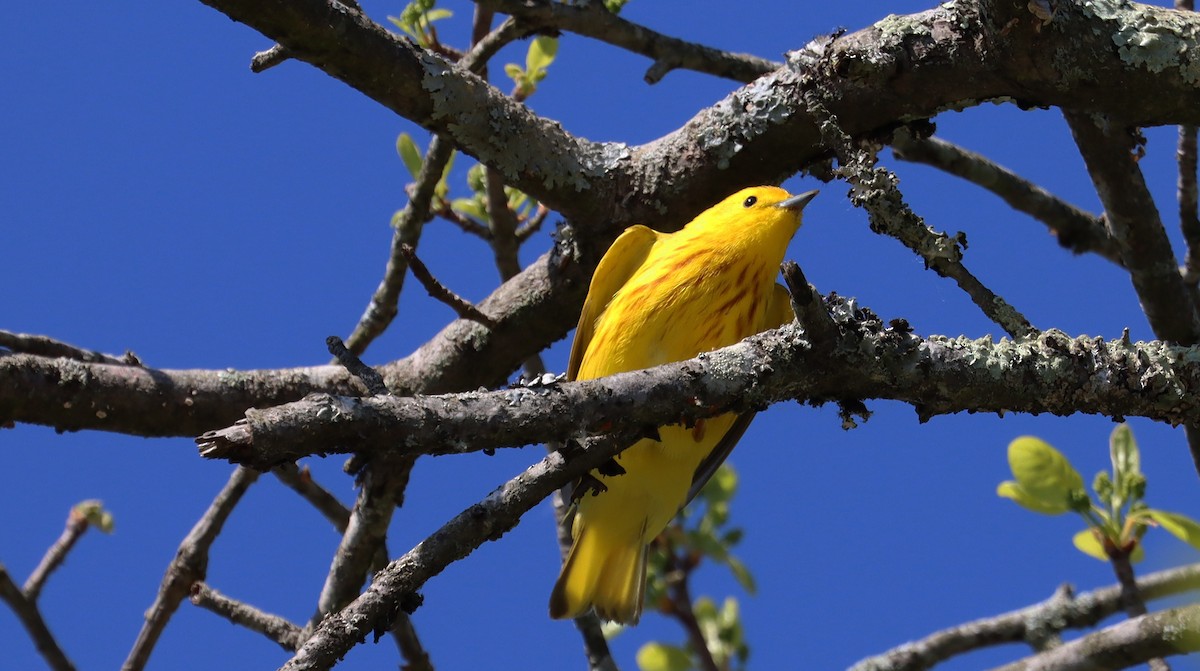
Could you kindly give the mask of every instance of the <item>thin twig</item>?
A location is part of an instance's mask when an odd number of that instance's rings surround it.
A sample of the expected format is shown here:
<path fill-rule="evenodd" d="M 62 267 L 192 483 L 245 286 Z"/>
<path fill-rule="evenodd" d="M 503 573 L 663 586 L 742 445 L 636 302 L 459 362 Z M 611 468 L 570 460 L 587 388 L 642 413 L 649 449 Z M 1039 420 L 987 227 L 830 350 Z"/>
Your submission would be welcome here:
<path fill-rule="evenodd" d="M 637 433 L 627 432 L 589 440 L 585 446 L 572 452 L 569 458 L 561 452 L 552 453 L 456 516 L 410 551 L 377 573 L 371 587 L 346 607 L 321 621 L 293 658 L 281 668 L 287 671 L 306 669 L 327 669 L 372 631 L 386 628 L 402 607 L 421 586 L 451 563 L 465 557 L 485 541 L 497 538 L 517 523 L 522 515 L 568 482 L 601 465 L 631 443 Z"/>
<path fill-rule="evenodd" d="M 82 349 L 46 336 L 18 333 L 0 330 L 0 347 L 10 351 L 48 357 L 61 357 L 89 363 L 100 363 L 118 365 L 142 365 L 134 354 L 128 352 L 122 357 L 116 357 L 95 351 Z"/>
<path fill-rule="evenodd" d="M 1194 125 L 1180 125 L 1179 130 L 1177 157 L 1179 167 L 1178 186 L 1178 197 L 1181 229 L 1188 248 L 1185 263 L 1185 280 L 1194 286 L 1200 281 L 1200 188 L 1198 188 L 1198 150 L 1197 143 L 1198 127 Z M 1180 10 L 1195 11 L 1194 0 L 1175 0 L 1175 8 Z"/>
<path fill-rule="evenodd" d="M 520 272 L 518 256 L 519 243 L 515 235 L 518 224 L 516 213 L 510 209 L 502 175 L 496 170 L 485 167 L 484 176 L 489 228 L 491 234 L 489 242 L 493 251 L 494 261 L 503 281 L 509 280 Z"/>
<path fill-rule="evenodd" d="M 1131 619 L 1145 615 L 1147 611 L 1145 603 L 1139 589 L 1130 559 L 1131 551 L 1119 550 L 1109 555 L 1109 559 L 1117 578 L 1121 596 L 1121 605 L 1127 616 Z M 1147 660 L 1150 671 L 1170 671 L 1169 665 L 1162 659 L 1158 657 Z"/>
<path fill-rule="evenodd" d="M 1179 166 L 1178 191 L 1180 226 L 1187 245 L 1187 254 L 1185 264 L 1185 280 L 1193 285 L 1200 281 L 1200 211 L 1200 190 L 1197 183 L 1198 160 L 1197 135 L 1198 127 L 1194 125 L 1180 125 L 1177 156 Z"/>
<path fill-rule="evenodd" d="M 485 241 L 490 240 L 491 234 L 489 229 L 472 218 L 455 211 L 448 204 L 444 204 L 444 206 L 437 209 L 433 214 L 457 226 L 466 233 L 473 235 Z"/>
<path fill-rule="evenodd" d="M 496 326 L 496 322 L 483 313 L 475 306 L 465 299 L 455 293 L 435 278 L 425 265 L 420 260 L 411 246 L 401 245 L 400 252 L 406 259 L 413 274 L 423 285 L 430 296 L 452 308 L 459 318 L 471 320 L 491 328 Z"/>
<path fill-rule="evenodd" d="M 352 512 L 325 489 L 313 481 L 307 468 L 298 468 L 293 462 L 274 468 L 273 472 L 279 479 L 313 504 L 331 523 L 339 533 L 345 534 Z M 409 617 L 402 613 L 392 628 L 392 633 L 398 647 L 407 660 L 406 669 L 413 671 L 432 671 L 432 666 Z M 386 545 L 380 545 L 370 565 L 371 572 L 381 570 L 387 563 Z"/>
<path fill-rule="evenodd" d="M 608 10 L 599 2 L 575 3 L 570 4 L 540 0 L 482 0 L 481 4 L 521 19 L 533 25 L 566 30 L 611 44 L 653 59 L 654 63 L 645 75 L 645 81 L 650 84 L 658 83 L 670 70 L 687 69 L 744 82 L 749 81 L 778 68 L 780 64 L 753 55 L 727 52 L 664 35 L 619 17 Z"/>
<path fill-rule="evenodd" d="M 395 508 L 401 504 L 414 461 L 412 457 L 399 456 L 373 460 L 360 474 L 360 490 L 322 590 L 310 627 L 336 611 L 358 594 L 369 570 L 378 569 L 386 560 L 386 534 Z M 406 269 L 411 268 L 418 279 L 433 279 L 416 257 L 414 247 L 424 224 L 430 219 L 434 192 L 452 152 L 450 144 L 439 137 L 434 137 L 417 178 L 417 186 L 399 219 L 385 276 L 350 339 L 350 351 L 359 353 L 392 322 L 397 312 L 397 302 Z M 507 21 L 479 41 L 460 61 L 460 66 L 477 73 L 502 46 L 523 34 L 516 21 Z M 393 630 L 398 645 L 410 664 L 428 664 L 428 659 L 410 622 L 398 617 Z"/>
<path fill-rule="evenodd" d="M 874 158 L 870 153 L 855 146 L 851 138 L 844 132 L 815 89 L 811 89 L 804 94 L 809 110 L 818 118 L 823 140 L 837 155 L 840 166 L 837 172 L 852 185 L 851 202 L 867 210 L 873 231 L 893 236 L 926 260 L 926 265 L 941 275 L 953 279 L 987 317 L 999 325 L 1014 338 L 1034 337 L 1039 333 L 1024 316 L 970 273 L 961 262 L 963 241 L 934 231 L 909 208 L 898 188 L 895 174 L 873 166 Z"/>
<path fill-rule="evenodd" d="M 45 622 L 35 601 L 26 597 L 9 575 L 4 565 L 0 563 L 0 599 L 7 603 L 28 633 L 38 651 L 45 660 L 48 666 L 55 671 L 74 671 L 75 667 L 58 644 Z"/>
<path fill-rule="evenodd" d="M 129 654 L 122 667 L 122 671 L 139 671 L 144 668 L 162 631 L 183 600 L 188 597 L 192 584 L 205 579 L 210 548 L 234 508 L 248 488 L 257 480 L 259 473 L 253 469 L 239 467 L 234 470 L 226 484 L 214 499 L 211 505 L 182 542 L 166 571 L 157 596 L 145 616 L 145 622 Z"/>
<path fill-rule="evenodd" d="M 62 564 L 73 546 L 86 531 L 90 525 L 89 508 L 99 508 L 99 501 L 86 501 L 71 507 L 63 532 L 47 551 L 40 562 L 27 579 L 23 587 L 24 595 L 32 602 L 36 602 L 44 585 L 50 574 Z"/>
<path fill-rule="evenodd" d="M 344 533 L 350 513 L 349 509 L 329 491 L 314 481 L 310 471 L 307 467 L 298 467 L 295 463 L 289 462 L 276 467 L 271 472 L 284 484 L 292 489 L 316 508 L 334 527 L 340 533 Z"/>
<path fill-rule="evenodd" d="M 925 138 L 917 136 L 909 127 L 900 127 L 892 137 L 893 154 L 900 159 L 927 164 L 969 181 L 994 193 L 1015 209 L 1025 213 L 1044 223 L 1062 246 L 1077 254 L 1093 252 L 1117 264 L 1122 265 L 1120 253 L 1113 239 L 1109 236 L 1102 219 L 1071 205 L 1042 188 L 983 156 L 936 137 Z"/>
<path fill-rule="evenodd" d="M 372 296 L 368 305 L 346 342 L 350 352 L 361 355 L 372 341 L 386 330 L 398 313 L 398 301 L 408 266 L 408 260 L 401 250 L 406 246 L 411 247 L 419 241 L 424 224 L 431 219 L 430 205 L 446 164 L 453 153 L 452 144 L 438 136 L 433 136 L 408 203 L 398 217 L 395 226 L 389 257 L 382 280 Z"/>
<path fill-rule="evenodd" d="M 280 616 L 264 612 L 248 604 L 231 598 L 214 589 L 202 581 L 197 581 L 191 586 L 190 599 L 193 604 L 217 614 L 233 623 L 262 634 L 288 651 L 296 651 L 303 639 L 303 629 Z"/>
<path fill-rule="evenodd" d="M 849 671 L 916 671 L 926 669 L 957 655 L 986 647 L 1023 641 L 1033 643 L 1055 637 L 1064 630 L 1091 627 L 1121 610 L 1122 589 L 1118 584 L 1077 595 L 1067 586 L 1060 587 L 1049 599 L 1024 608 L 966 623 L 940 631 L 877 656 L 862 660 L 853 666 Z M 1137 581 L 1139 591 L 1147 599 L 1159 599 L 1200 589 L 1200 563 L 1149 574 Z"/>
<path fill-rule="evenodd" d="M 826 309 L 823 300 L 813 285 L 809 284 L 800 267 L 793 261 L 788 260 L 781 263 L 781 271 L 789 292 L 794 313 L 811 337 L 814 345 L 819 347 L 832 348 L 841 336 L 838 327 Z"/>
<path fill-rule="evenodd" d="M 257 53 L 252 57 L 250 68 L 253 73 L 260 73 L 282 63 L 291 58 L 291 54 L 290 50 L 279 43 L 273 45 L 268 49 Z"/>
<path fill-rule="evenodd" d="M 666 565 L 663 572 L 666 577 L 668 595 L 667 604 L 668 610 L 667 614 L 679 622 L 686 633 L 693 652 L 702 671 L 720 671 L 695 614 L 689 581 L 696 564 L 676 554 L 676 545 L 666 534 L 658 536 L 658 542 L 663 543 L 666 557 Z"/>
<path fill-rule="evenodd" d="M 367 388 L 372 395 L 386 395 L 390 393 L 382 376 L 378 371 L 362 362 L 360 358 L 349 350 L 340 338 L 336 336 L 328 336 L 325 341 L 329 351 L 341 365 L 358 378 Z"/>
<path fill-rule="evenodd" d="M 292 57 L 290 50 L 282 45 L 277 43 L 268 49 L 257 53 L 252 57 L 250 70 L 255 73 L 260 73 L 284 62 Z M 340 3 L 357 11 L 361 11 L 361 7 L 356 0 L 336 0 Z"/>
<path fill-rule="evenodd" d="M 359 355 L 390 325 L 398 313 L 398 302 L 409 262 L 400 249 L 406 244 L 415 249 L 424 225 L 433 217 L 433 200 L 436 187 L 453 152 L 451 143 L 435 135 L 431 140 L 408 203 L 397 218 L 388 261 L 381 281 L 359 321 L 346 341 L 349 350 Z M 476 73 L 505 45 L 527 34 L 527 30 L 511 18 L 492 31 L 461 58 L 459 66 Z"/>
<path fill-rule="evenodd" d="M 550 212 L 550 209 L 543 204 L 539 203 L 536 210 L 533 215 L 520 225 L 515 232 L 514 235 L 518 243 L 523 243 L 539 230 Z"/>

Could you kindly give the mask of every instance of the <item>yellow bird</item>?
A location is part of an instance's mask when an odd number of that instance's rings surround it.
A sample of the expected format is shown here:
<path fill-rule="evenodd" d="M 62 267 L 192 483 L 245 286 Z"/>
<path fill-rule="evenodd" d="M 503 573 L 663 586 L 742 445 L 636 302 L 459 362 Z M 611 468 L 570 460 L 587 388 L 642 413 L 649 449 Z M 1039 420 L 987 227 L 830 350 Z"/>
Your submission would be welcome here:
<path fill-rule="evenodd" d="M 792 196 L 782 188 L 766 186 L 743 189 L 709 208 L 676 233 L 660 233 L 641 225 L 629 227 L 605 254 L 594 274 L 573 343 L 567 378 L 584 380 L 688 359 L 790 321 L 793 317 L 787 290 L 774 281 L 788 244 L 801 223 L 801 212 L 817 191 Z M 610 477 L 593 470 L 592 475 L 604 486 L 579 498 L 572 528 L 574 543 L 551 594 L 549 609 L 552 618 L 573 618 L 593 607 L 601 619 L 636 624 L 643 606 L 647 547 L 714 472 L 743 433 L 754 413 L 726 414 L 687 427 L 676 425 L 660 427 L 659 439 L 643 438 L 617 457 L 625 473 Z"/>

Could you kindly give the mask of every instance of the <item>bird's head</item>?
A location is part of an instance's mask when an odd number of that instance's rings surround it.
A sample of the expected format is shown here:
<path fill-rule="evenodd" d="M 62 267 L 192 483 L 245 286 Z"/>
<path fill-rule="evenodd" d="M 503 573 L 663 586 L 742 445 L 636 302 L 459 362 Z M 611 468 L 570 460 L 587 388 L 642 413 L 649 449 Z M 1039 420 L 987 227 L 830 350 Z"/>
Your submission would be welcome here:
<path fill-rule="evenodd" d="M 729 196 L 696 217 L 687 227 L 694 234 L 707 236 L 712 235 L 728 237 L 730 241 L 754 245 L 759 244 L 776 248 L 782 251 L 801 224 L 803 208 L 819 193 L 814 190 L 794 196 L 781 188 L 773 186 L 757 186 L 743 189 Z"/>

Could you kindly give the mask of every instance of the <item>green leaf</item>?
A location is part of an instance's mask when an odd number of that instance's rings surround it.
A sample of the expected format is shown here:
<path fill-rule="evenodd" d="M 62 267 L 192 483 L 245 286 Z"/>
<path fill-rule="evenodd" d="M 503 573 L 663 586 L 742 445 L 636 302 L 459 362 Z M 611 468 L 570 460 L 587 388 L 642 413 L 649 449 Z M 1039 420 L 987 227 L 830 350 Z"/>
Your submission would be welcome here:
<path fill-rule="evenodd" d="M 424 14 L 423 19 L 427 25 L 435 21 L 452 17 L 454 13 L 450 10 L 442 8 L 440 9 L 432 9 Z"/>
<path fill-rule="evenodd" d="M 1114 508 L 1121 508 L 1125 502 L 1137 497 L 1138 485 L 1145 482 L 1140 470 L 1140 458 L 1138 446 L 1131 430 L 1127 424 L 1123 423 L 1115 427 L 1110 437 L 1110 456 L 1113 467 L 1114 495 L 1111 504 Z"/>
<path fill-rule="evenodd" d="M 468 188 L 473 192 L 482 195 L 486 192 L 485 179 L 485 170 L 483 164 L 475 163 L 468 169 L 467 176 L 467 180 Z"/>
<path fill-rule="evenodd" d="M 1087 555 L 1102 561 L 1108 561 L 1108 557 L 1103 548 L 1103 544 L 1099 538 L 1098 532 L 1091 528 L 1088 528 L 1076 533 L 1073 538 L 1074 546 L 1080 551 Z"/>
<path fill-rule="evenodd" d="M 702 596 L 693 601 L 693 611 L 696 618 L 702 625 L 707 622 L 711 622 L 716 620 L 719 613 L 715 603 L 710 597 Z"/>
<path fill-rule="evenodd" d="M 1059 514 L 1067 512 L 1082 499 L 1086 501 L 1086 493 L 1081 475 L 1060 452 L 1044 441 L 1032 436 L 1022 436 L 1011 442 L 1008 449 L 1009 465 L 1017 481 L 1002 483 L 996 492 L 1001 496 L 1007 497 L 1032 510 L 1047 514 Z"/>
<path fill-rule="evenodd" d="M 1042 499 L 1031 495 L 1027 492 L 1015 481 L 1005 481 L 997 487 L 997 495 L 1014 500 L 1019 505 L 1035 512 L 1050 515 L 1057 515 L 1065 513 L 1071 509 L 1065 504 L 1049 504 Z"/>
<path fill-rule="evenodd" d="M 1140 459 L 1138 446 L 1131 430 L 1127 424 L 1123 423 L 1115 428 L 1110 437 L 1110 453 L 1114 474 L 1118 481 L 1125 475 L 1140 473 Z"/>
<path fill-rule="evenodd" d="M 687 671 L 693 668 L 692 662 L 689 654 L 681 648 L 657 642 L 649 642 L 641 647 L 637 652 L 636 659 L 639 668 L 643 671 Z"/>
<path fill-rule="evenodd" d="M 1185 515 L 1152 509 L 1148 509 L 1142 513 L 1152 519 L 1168 532 L 1195 548 L 1200 549 L 1200 523 Z"/>
<path fill-rule="evenodd" d="M 509 63 L 504 66 L 505 74 L 513 80 L 519 86 L 525 77 L 525 70 L 515 63 Z"/>
<path fill-rule="evenodd" d="M 1108 473 L 1104 471 L 1101 471 L 1095 476 L 1092 487 L 1096 493 L 1098 498 L 1107 506 L 1111 505 L 1114 491 L 1114 485 Z"/>
<path fill-rule="evenodd" d="M 540 36 L 531 41 L 526 56 L 526 71 L 535 74 L 541 72 L 544 78 L 544 71 L 554 60 L 557 54 L 558 44 L 557 38 L 545 36 Z"/>
<path fill-rule="evenodd" d="M 483 204 L 476 199 L 472 198 L 458 198 L 451 201 L 451 209 L 459 213 L 466 215 L 482 221 L 487 221 L 487 216 L 486 209 Z"/>
<path fill-rule="evenodd" d="M 738 484 L 738 475 L 731 465 L 727 463 L 721 465 L 701 490 L 700 496 L 711 504 L 727 502 L 732 499 L 736 492 Z"/>
<path fill-rule="evenodd" d="M 396 142 L 396 146 L 397 152 L 414 179 L 416 179 L 423 165 L 423 160 L 420 151 L 409 134 L 405 132 L 399 135 Z"/>
<path fill-rule="evenodd" d="M 745 591 L 753 596 L 756 592 L 756 584 L 752 575 L 744 564 L 737 558 L 733 556 L 729 556 L 726 561 L 727 564 L 734 576 Z"/>

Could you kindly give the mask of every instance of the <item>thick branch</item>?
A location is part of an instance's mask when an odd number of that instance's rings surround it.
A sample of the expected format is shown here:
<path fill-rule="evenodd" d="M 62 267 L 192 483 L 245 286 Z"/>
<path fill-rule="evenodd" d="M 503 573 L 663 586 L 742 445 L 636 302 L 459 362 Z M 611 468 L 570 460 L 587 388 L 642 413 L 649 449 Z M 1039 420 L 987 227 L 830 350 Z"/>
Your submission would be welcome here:
<path fill-rule="evenodd" d="M 645 222 L 670 231 L 739 186 L 777 181 L 824 154 L 817 126 L 800 97 L 801 80 L 793 66 L 814 61 L 814 52 L 830 51 L 829 66 L 806 73 L 840 94 L 829 108 L 853 137 L 876 132 L 900 121 L 927 117 L 948 106 L 1007 95 L 1032 104 L 1068 104 L 1077 109 L 1113 108 L 1133 123 L 1200 122 L 1200 90 L 1185 79 L 1177 59 L 1200 48 L 1190 36 L 1200 22 L 1191 14 L 1137 5 L 1110 18 L 1061 2 L 1050 26 L 1037 32 L 1024 5 L 999 4 L 981 15 L 975 3 L 955 3 L 909 17 L 891 17 L 870 28 L 791 54 L 791 66 L 770 73 L 699 114 L 678 131 L 640 148 L 606 145 L 593 159 L 601 177 L 563 157 L 581 149 L 559 126 L 538 119 L 498 91 L 406 43 L 339 3 L 316 0 L 264 4 L 247 0 L 209 0 L 209 4 L 279 40 L 298 55 L 416 122 L 449 134 L 456 144 L 502 168 L 544 153 L 545 162 L 505 180 L 567 216 L 573 234 L 478 306 L 500 324 L 492 331 L 463 320 L 455 321 L 410 357 L 386 368 L 390 388 L 406 393 L 460 390 L 498 382 L 547 344 L 563 337 L 576 321 L 591 272 L 609 241 L 626 225 Z M 142 435 L 190 435 L 231 422 L 248 407 L 268 407 L 317 391 L 351 395 L 344 371 L 336 368 L 251 372 L 201 371 L 120 373 L 91 366 L 58 371 L 49 359 L 0 357 L 0 419 L 44 424 L 65 430 L 92 428 Z M 1115 47 L 1112 38 L 1150 25 L 1148 16 L 1156 21 L 1148 45 L 1175 38 L 1192 50 L 1161 49 L 1162 68 L 1136 56 L 1151 48 Z M 448 117 L 433 118 L 433 101 L 472 109 L 485 119 L 480 131 L 464 116 L 450 133 Z M 1028 55 L 1053 47 L 1052 39 L 1079 42 L 1056 59 L 1031 62 Z M 1091 81 L 1123 81 L 1121 90 L 1094 88 Z M 493 133 L 493 118 L 522 129 Z"/>
<path fill-rule="evenodd" d="M 317 390 L 359 395 L 365 390 L 339 365 L 256 371 L 208 370 L 162 370 L 138 366 L 82 362 L 77 360 L 0 352 L 0 422 L 13 421 L 50 425 L 60 430 L 99 429 L 144 436 L 178 436 L 226 424 L 239 418 L 246 407 L 273 405 L 298 399 Z"/>
<path fill-rule="evenodd" d="M 645 426 L 691 420 L 724 412 L 754 410 L 789 398 L 812 401 L 883 398 L 913 403 L 922 418 L 965 410 L 1067 414 L 1082 412 L 1118 416 L 1144 416 L 1172 423 L 1200 421 L 1200 350 L 1161 344 L 1068 337 L 1056 330 L 1022 341 L 912 336 L 902 324 L 890 329 L 873 319 L 861 322 L 843 321 L 844 336 L 831 347 L 824 344 L 815 353 L 806 335 L 794 324 L 692 360 L 596 380 L 497 391 L 408 398 L 357 398 L 314 396 L 294 404 L 249 412 L 244 422 L 197 438 L 202 455 L 265 467 L 312 453 L 353 451 L 446 454 L 564 439 L 604 430 L 609 426 Z M 858 308 L 852 304 L 836 304 L 832 312 L 843 315 Z"/>

